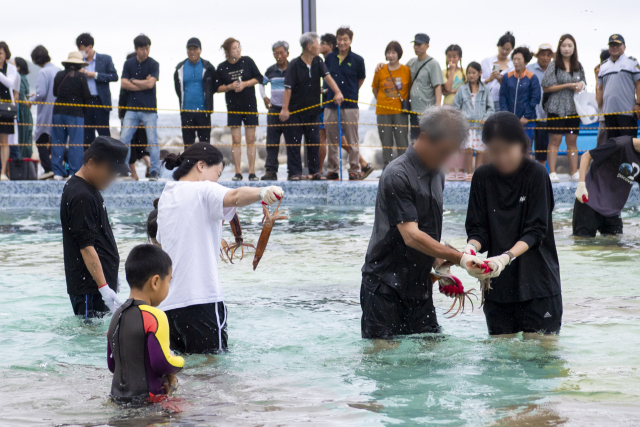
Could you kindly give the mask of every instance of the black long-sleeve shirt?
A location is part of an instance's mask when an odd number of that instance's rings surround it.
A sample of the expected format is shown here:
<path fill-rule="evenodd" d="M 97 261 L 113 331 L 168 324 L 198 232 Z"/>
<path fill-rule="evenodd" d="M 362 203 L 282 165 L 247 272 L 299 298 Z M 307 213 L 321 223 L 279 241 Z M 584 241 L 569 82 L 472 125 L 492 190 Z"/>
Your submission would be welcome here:
<path fill-rule="evenodd" d="M 54 105 L 53 114 L 60 114 L 78 117 L 83 117 L 83 107 L 78 107 L 62 105 L 57 104 L 87 104 L 91 98 L 91 94 L 88 85 L 86 75 L 76 70 L 67 69 L 57 73 L 54 79 L 53 95 L 56 96 L 56 105 Z"/>
<path fill-rule="evenodd" d="M 526 158 L 517 171 L 508 175 L 502 175 L 491 164 L 481 166 L 474 174 L 471 186 L 466 222 L 467 238 L 477 240 L 481 245 L 481 252 L 488 251 L 488 256 L 497 256 L 511 249 L 518 240 L 528 244 L 529 250 L 505 268 L 501 275 L 491 280 L 492 289 L 485 295 L 486 299 L 502 303 L 517 302 L 557 295 L 561 293 L 559 265 L 554 236 L 552 218 L 554 203 L 552 188 L 546 167 Z"/>

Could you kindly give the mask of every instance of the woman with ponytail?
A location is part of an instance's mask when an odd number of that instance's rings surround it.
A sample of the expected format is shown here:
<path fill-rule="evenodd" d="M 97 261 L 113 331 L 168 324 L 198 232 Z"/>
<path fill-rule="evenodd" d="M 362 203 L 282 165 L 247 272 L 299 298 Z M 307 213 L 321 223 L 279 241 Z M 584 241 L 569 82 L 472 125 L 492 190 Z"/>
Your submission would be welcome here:
<path fill-rule="evenodd" d="M 156 240 L 171 257 L 173 265 L 173 274 L 168 295 L 159 307 L 166 312 L 169 321 L 171 348 L 180 352 L 206 354 L 227 350 L 227 309 L 224 301 L 219 277 L 218 266 L 223 221 L 231 221 L 235 215 L 237 209 L 260 201 L 269 206 L 283 197 L 284 191 L 278 186 L 227 188 L 217 183 L 224 167 L 222 153 L 211 144 L 202 142 L 191 145 L 181 155 L 169 154 L 164 162 L 167 169 L 174 170 L 173 180 L 167 183 L 159 200 L 158 207 Z"/>

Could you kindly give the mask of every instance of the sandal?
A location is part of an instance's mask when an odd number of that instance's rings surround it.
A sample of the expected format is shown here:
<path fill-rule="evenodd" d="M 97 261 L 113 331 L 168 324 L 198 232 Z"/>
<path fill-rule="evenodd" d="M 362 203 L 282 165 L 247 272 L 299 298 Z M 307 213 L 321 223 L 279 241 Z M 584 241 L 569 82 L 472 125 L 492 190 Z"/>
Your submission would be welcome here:
<path fill-rule="evenodd" d="M 466 179 L 466 174 L 463 172 L 458 172 L 456 175 L 456 180 L 459 181 L 465 181 Z"/>
<path fill-rule="evenodd" d="M 351 172 L 353 173 L 349 173 L 349 181 L 361 180 L 361 174 L 358 172 Z"/>
<path fill-rule="evenodd" d="M 299 181 L 301 180 L 301 176 L 299 175 L 296 175 L 288 177 L 288 181 Z"/>
<path fill-rule="evenodd" d="M 253 173 L 249 174 L 248 180 L 251 181 L 259 181 L 259 178 L 254 174 L 256 173 Z"/>
<path fill-rule="evenodd" d="M 456 174 L 455 172 L 451 172 L 446 176 L 446 180 L 449 181 L 455 181 L 456 179 Z"/>
<path fill-rule="evenodd" d="M 369 163 L 367 163 L 367 165 L 361 169 L 362 171 L 360 179 L 363 180 L 369 176 L 374 170 L 373 166 Z"/>
<path fill-rule="evenodd" d="M 467 173 L 466 176 L 466 180 L 467 182 L 471 182 L 473 177 L 473 173 Z"/>
<path fill-rule="evenodd" d="M 326 178 L 328 180 L 339 180 L 340 178 L 339 174 L 334 172 L 335 173 L 329 173 Z"/>
<path fill-rule="evenodd" d="M 317 173 L 312 176 L 311 180 L 315 181 L 320 180 L 327 180 L 327 178 L 321 174 L 319 173 Z"/>
<path fill-rule="evenodd" d="M 232 181 L 242 181 L 243 179 L 243 175 L 240 173 L 236 173 L 232 179 Z"/>

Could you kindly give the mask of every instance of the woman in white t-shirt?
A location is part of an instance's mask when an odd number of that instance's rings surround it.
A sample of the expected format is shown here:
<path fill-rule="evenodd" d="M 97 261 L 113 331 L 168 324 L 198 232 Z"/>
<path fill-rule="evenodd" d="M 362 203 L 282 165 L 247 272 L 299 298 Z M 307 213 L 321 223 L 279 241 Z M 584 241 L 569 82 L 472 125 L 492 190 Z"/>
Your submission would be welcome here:
<path fill-rule="evenodd" d="M 482 82 L 488 87 L 491 92 L 495 110 L 496 112 L 500 110 L 499 103 L 499 92 L 502 79 L 505 73 L 513 69 L 513 62 L 508 58 L 515 46 L 515 38 L 511 32 L 507 32 L 498 40 L 498 54 L 483 60 L 481 65 L 482 71 Z"/>
<path fill-rule="evenodd" d="M 169 321 L 171 348 L 184 353 L 214 353 L 227 350 L 227 313 L 219 278 L 218 265 L 223 220 L 233 220 L 237 208 L 261 201 L 269 206 L 283 196 L 283 190 L 275 185 L 261 188 L 245 187 L 230 189 L 217 183 L 223 169 L 223 157 L 219 150 L 208 143 L 197 143 L 190 146 L 180 155 L 170 154 L 163 163 L 170 170 L 177 169 L 173 174 L 174 180 L 166 184 L 158 204 L 157 231 L 156 240 L 170 256 L 173 263 L 173 273 L 168 296 L 159 307 L 166 312 Z"/>

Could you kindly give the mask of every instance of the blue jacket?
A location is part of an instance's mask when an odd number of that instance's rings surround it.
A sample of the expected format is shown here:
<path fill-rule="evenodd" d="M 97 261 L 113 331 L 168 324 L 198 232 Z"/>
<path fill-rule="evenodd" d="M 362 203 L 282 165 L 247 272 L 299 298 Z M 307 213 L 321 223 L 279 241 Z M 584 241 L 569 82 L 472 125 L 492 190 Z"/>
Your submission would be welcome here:
<path fill-rule="evenodd" d="M 493 102 L 491 91 L 485 84 L 480 81 L 478 93 L 476 94 L 475 101 L 475 105 L 471 100 L 471 90 L 468 82 L 459 87 L 455 96 L 452 106 L 461 110 L 465 115 L 468 120 L 481 121 L 487 119 L 495 112 Z M 472 126 L 478 126 L 478 124 L 471 123 Z"/>
<path fill-rule="evenodd" d="M 109 83 L 118 81 L 118 75 L 113 63 L 111 56 L 97 53 L 95 58 L 96 62 L 95 70 L 98 74 L 97 78 L 95 79 L 97 92 L 101 102 L 109 111 L 112 107 L 112 101 Z"/>
<path fill-rule="evenodd" d="M 533 72 L 526 69 L 521 75 L 517 77 L 515 69 L 502 78 L 499 95 L 500 110 L 513 113 L 520 118 L 524 117 L 529 120 L 536 119 L 536 106 L 540 103 L 541 97 L 541 90 L 539 81 Z"/>

